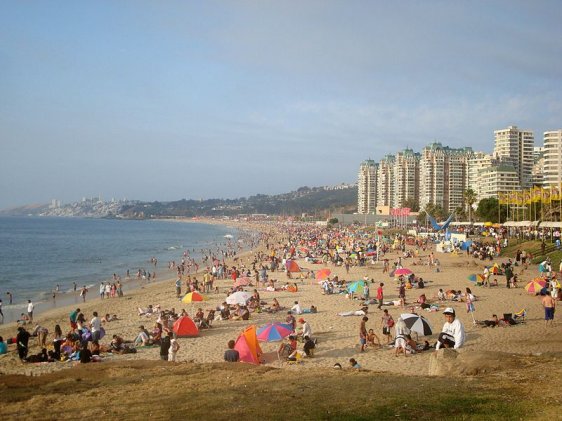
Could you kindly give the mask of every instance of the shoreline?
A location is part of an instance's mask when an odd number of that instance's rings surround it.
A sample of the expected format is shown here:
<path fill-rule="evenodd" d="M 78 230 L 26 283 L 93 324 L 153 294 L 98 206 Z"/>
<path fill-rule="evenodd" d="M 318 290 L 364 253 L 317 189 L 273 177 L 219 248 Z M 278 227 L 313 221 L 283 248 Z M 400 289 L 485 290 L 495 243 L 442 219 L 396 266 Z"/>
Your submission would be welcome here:
<path fill-rule="evenodd" d="M 557 337 L 550 341 L 541 339 L 561 330 L 558 324 L 554 329 L 545 327 L 540 300 L 526 293 L 522 286 L 536 275 L 534 269 L 517 268 L 521 287 L 514 289 L 477 287 L 466 279 L 470 273 L 481 273 L 486 262 L 466 256 L 436 253 L 441 263 L 440 272 L 426 265 L 414 265 L 414 259 L 405 259 L 403 263 L 426 281 L 425 295 L 433 302 L 439 288 L 461 290 L 470 286 L 477 297 L 475 316 L 477 320 L 489 319 L 492 314 L 514 313 L 524 308 L 528 311 L 525 323 L 514 327 L 483 328 L 473 325 L 464 303 L 449 301 L 439 304 L 439 311 L 429 312 L 418 308 L 415 303 L 420 290 L 407 291 L 407 307 L 385 306 L 396 321 L 401 313 L 415 311 L 424 316 L 433 327 L 434 334 L 424 339 L 434 342 L 444 322 L 442 312 L 445 307 L 454 307 L 467 332 L 467 341 L 460 353 L 504 352 L 522 355 L 562 353 L 562 341 Z M 347 299 L 342 294 L 324 295 L 316 280 L 309 279 L 294 279 L 298 284 L 298 292 L 279 291 L 270 292 L 258 287 L 262 300 L 269 304 L 274 297 L 287 309 L 297 300 L 304 309 L 316 305 L 319 313 L 302 315 L 311 324 L 314 336 L 318 338 L 318 347 L 314 358 L 305 360 L 303 367 L 331 369 L 335 363 L 344 363 L 351 357 L 356 358 L 365 369 L 408 375 L 428 375 L 430 352 L 398 358 L 394 357 L 394 348 L 370 349 L 364 353 L 359 352 L 357 333 L 360 317 L 341 317 L 337 313 L 357 310 L 361 301 Z M 128 340 L 134 340 L 140 325 L 151 328 L 156 319 L 138 315 L 137 308 L 160 304 L 163 309 L 175 308 L 179 312 L 183 307 L 191 316 L 198 308 L 213 309 L 224 300 L 226 289 L 232 285 L 232 279 L 218 280 L 219 294 L 204 294 L 205 302 L 184 305 L 175 297 L 174 277 L 148 284 L 128 293 L 122 298 L 89 300 L 79 307 L 89 321 L 92 312 L 117 314 L 120 320 L 105 325 L 107 338 L 117 334 Z M 179 362 L 212 363 L 221 362 L 226 344 L 249 325 L 261 326 L 267 323 L 285 320 L 286 310 L 275 314 L 253 312 L 249 321 L 215 321 L 211 329 L 202 331 L 196 338 L 178 338 L 181 348 L 178 358 Z M 317 270 L 326 266 L 341 279 L 352 281 L 366 277 L 385 284 L 385 301 L 396 301 L 398 293 L 394 279 L 383 273 L 381 265 L 352 266 L 348 274 L 343 266 L 317 265 L 299 260 L 301 266 Z M 0 373 L 42 373 L 60 369 L 69 365 L 54 363 L 38 367 L 20 363 L 12 357 L 0 359 Z M 54 325 L 59 323 L 65 332 L 68 328 L 68 312 L 74 309 L 72 305 L 43 312 L 37 320 L 51 332 Z M 275 241 L 282 244 L 288 232 L 277 224 L 250 224 L 240 223 L 239 228 L 276 235 Z M 260 343 L 267 367 L 293 369 L 277 360 L 276 351 L 280 342 Z M 159 360 L 159 348 L 139 348 L 139 353 L 112 357 L 111 360 Z M 255 253 L 267 251 L 263 244 L 239 254 L 235 264 L 234 259 L 225 259 L 228 266 L 245 264 L 248 268 Z M 380 326 L 381 310 L 372 305 L 369 309 L 367 327 L 374 329 L 381 339 Z M 15 332 L 15 325 L 0 325 L 0 334 L 10 338 Z M 284 272 L 269 273 L 280 284 L 287 282 Z M 385 255 L 393 262 L 399 255 L 396 251 Z M 429 249 L 420 256 L 425 260 L 433 249 Z M 506 261 L 505 256 L 494 260 L 499 263 Z M 371 296 L 375 295 L 376 287 L 371 286 Z M 269 237 L 268 242 L 272 243 L 274 237 Z"/>

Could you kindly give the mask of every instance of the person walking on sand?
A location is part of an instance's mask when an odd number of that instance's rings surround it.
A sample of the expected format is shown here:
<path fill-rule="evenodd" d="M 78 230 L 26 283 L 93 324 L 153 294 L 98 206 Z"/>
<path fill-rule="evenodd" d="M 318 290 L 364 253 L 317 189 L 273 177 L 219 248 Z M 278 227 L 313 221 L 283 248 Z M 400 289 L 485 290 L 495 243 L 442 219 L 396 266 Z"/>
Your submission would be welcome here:
<path fill-rule="evenodd" d="M 545 326 L 549 326 L 547 325 L 553 326 L 554 324 L 554 315 L 555 311 L 556 303 L 555 299 L 549 294 L 545 294 L 541 300 L 541 302 L 544 308 L 545 314 Z"/>
<path fill-rule="evenodd" d="M 359 334 L 360 338 L 360 352 L 364 352 L 367 344 L 367 333 L 366 322 L 368 321 L 368 317 L 364 316 L 361 321 L 360 324 Z"/>
<path fill-rule="evenodd" d="M 83 302 L 86 302 L 86 295 L 88 290 L 85 285 L 84 285 L 81 290 L 80 295 L 82 298 Z"/>
<path fill-rule="evenodd" d="M 28 300 L 27 313 L 28 313 L 29 321 L 32 322 L 33 320 L 33 315 L 34 305 L 31 300 Z"/>

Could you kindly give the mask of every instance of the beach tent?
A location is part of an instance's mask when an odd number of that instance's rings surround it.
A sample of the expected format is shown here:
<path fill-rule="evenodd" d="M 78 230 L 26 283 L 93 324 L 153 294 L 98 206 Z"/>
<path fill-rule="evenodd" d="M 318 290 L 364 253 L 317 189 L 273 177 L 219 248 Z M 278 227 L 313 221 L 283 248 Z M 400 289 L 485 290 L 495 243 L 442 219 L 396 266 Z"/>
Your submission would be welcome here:
<path fill-rule="evenodd" d="M 299 266 L 296 262 L 296 261 L 290 259 L 286 261 L 286 267 L 288 272 L 301 272 L 301 268 Z"/>
<path fill-rule="evenodd" d="M 262 355 L 262 351 L 259 345 L 256 333 L 256 326 L 252 325 L 244 330 L 237 339 L 234 347 L 239 353 L 240 358 L 239 361 L 258 365 L 260 362 L 259 357 Z"/>
<path fill-rule="evenodd" d="M 174 324 L 173 329 L 174 333 L 179 337 L 193 337 L 198 336 L 199 330 L 195 324 L 192 319 L 187 316 L 180 317 Z"/>

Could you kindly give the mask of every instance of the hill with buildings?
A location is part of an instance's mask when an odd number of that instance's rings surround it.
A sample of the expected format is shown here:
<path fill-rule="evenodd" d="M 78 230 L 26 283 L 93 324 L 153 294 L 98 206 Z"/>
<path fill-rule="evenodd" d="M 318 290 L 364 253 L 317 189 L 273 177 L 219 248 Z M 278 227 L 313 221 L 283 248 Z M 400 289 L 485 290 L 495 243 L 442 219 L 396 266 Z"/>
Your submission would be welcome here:
<path fill-rule="evenodd" d="M 107 202 L 97 198 L 91 199 L 84 199 L 75 203 L 63 204 L 54 199 L 51 204 L 29 205 L 0 211 L 0 215 L 11 216 L 43 216 L 142 219 L 177 217 L 212 217 L 260 214 L 294 216 L 310 215 L 319 218 L 324 218 L 333 213 L 347 213 L 356 211 L 357 203 L 357 187 L 353 185 L 342 184 L 337 186 L 311 187 L 305 186 L 291 192 L 277 195 L 268 195 L 260 194 L 248 197 L 233 199 L 212 199 L 202 200 L 184 199 L 168 202 L 114 201 Z"/>

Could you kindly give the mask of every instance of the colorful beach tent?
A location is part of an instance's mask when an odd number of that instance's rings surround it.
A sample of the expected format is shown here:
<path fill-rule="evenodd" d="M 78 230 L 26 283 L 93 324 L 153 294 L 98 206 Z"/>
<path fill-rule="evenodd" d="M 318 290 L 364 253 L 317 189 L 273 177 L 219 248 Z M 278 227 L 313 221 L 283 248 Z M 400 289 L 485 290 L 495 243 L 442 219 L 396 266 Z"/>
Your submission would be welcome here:
<path fill-rule="evenodd" d="M 182 316 L 174 323 L 173 328 L 174 333 L 179 337 L 191 337 L 198 336 L 199 330 L 195 324 L 192 319 L 187 316 Z"/>
<path fill-rule="evenodd" d="M 188 293 L 183 297 L 182 302 L 188 304 L 194 302 L 199 302 L 204 301 L 204 297 L 198 292 L 197 291 L 193 291 L 193 292 Z"/>
<path fill-rule="evenodd" d="M 236 349 L 239 353 L 240 358 L 239 361 L 254 364 L 260 364 L 259 358 L 262 354 L 262 351 L 259 345 L 256 333 L 256 326 L 252 325 L 244 330 L 241 335 L 237 338 L 234 349 Z"/>
<path fill-rule="evenodd" d="M 286 261 L 286 267 L 288 272 L 301 272 L 301 268 L 299 266 L 296 262 L 296 261 L 290 259 Z"/>
<path fill-rule="evenodd" d="M 356 281 L 352 283 L 347 287 L 348 292 L 358 294 L 363 294 L 364 291 L 365 281 Z"/>

